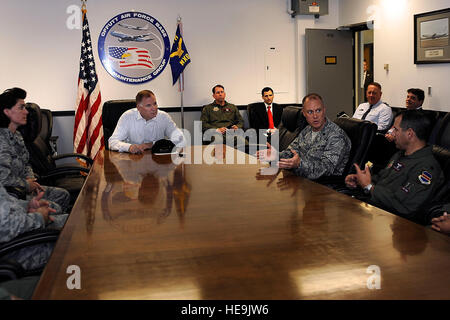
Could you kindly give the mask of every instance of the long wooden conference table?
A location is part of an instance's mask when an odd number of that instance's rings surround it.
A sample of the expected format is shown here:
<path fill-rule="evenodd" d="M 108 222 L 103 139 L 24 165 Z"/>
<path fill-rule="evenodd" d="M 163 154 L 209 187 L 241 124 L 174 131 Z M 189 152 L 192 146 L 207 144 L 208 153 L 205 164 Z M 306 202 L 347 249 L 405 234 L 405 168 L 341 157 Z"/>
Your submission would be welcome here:
<path fill-rule="evenodd" d="M 174 163 L 169 155 L 135 155 L 106 151 L 98 156 L 34 293 L 35 299 L 450 299 L 450 238 L 320 185 L 283 171 L 275 175 L 267 175 L 267 166 L 244 154 L 227 147 L 190 147 Z M 73 287 L 74 279 L 78 279 L 79 289 Z"/>

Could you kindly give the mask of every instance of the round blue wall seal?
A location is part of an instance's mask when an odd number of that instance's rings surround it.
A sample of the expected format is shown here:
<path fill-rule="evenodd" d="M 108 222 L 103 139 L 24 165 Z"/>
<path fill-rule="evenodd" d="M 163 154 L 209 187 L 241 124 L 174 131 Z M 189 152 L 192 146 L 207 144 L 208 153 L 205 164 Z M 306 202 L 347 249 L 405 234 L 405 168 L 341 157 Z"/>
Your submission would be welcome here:
<path fill-rule="evenodd" d="M 102 29 L 98 41 L 98 53 L 103 66 L 111 76 L 120 81 L 131 84 L 141 84 L 152 80 L 162 73 L 169 61 L 170 51 L 170 43 L 168 35 L 164 27 L 154 18 L 147 14 L 139 12 L 126 12 L 117 15 L 108 21 Z"/>

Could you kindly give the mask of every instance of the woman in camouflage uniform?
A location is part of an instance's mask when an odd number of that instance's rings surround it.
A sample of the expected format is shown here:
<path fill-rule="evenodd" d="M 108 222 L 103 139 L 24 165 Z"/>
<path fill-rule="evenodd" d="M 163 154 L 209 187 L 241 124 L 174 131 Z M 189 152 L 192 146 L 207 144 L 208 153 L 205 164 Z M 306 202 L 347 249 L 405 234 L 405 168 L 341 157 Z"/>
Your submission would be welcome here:
<path fill-rule="evenodd" d="M 33 195 L 40 191 L 45 191 L 44 198 L 50 201 L 50 206 L 55 209 L 57 214 L 65 213 L 69 207 L 70 195 L 65 189 L 54 187 L 42 186 L 37 183 L 32 169 L 29 163 L 29 154 L 27 150 L 22 136 L 17 129 L 20 125 L 26 125 L 28 112 L 25 107 L 25 102 L 26 92 L 19 88 L 13 88 L 7 90 L 0 95 L 0 183 L 6 187 L 15 187 L 26 191 L 27 199 L 31 199 Z"/>

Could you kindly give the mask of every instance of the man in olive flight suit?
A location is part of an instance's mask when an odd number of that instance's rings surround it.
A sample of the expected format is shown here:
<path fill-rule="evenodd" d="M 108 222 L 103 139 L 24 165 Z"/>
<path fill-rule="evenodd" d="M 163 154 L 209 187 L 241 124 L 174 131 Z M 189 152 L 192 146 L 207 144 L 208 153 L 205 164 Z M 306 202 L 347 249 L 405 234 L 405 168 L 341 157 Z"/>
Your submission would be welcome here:
<path fill-rule="evenodd" d="M 204 132 L 210 129 L 214 129 L 218 135 L 222 135 L 225 140 L 228 129 L 243 129 L 244 122 L 242 117 L 239 112 L 238 108 L 233 104 L 228 103 L 225 99 L 226 96 L 223 85 L 217 85 L 212 88 L 214 102 L 203 107 L 201 116 L 202 126 L 202 131 Z M 239 135 L 235 135 L 238 146 L 246 143 L 244 137 Z"/>
<path fill-rule="evenodd" d="M 433 195 L 444 181 L 442 170 L 433 155 L 431 146 L 427 146 L 426 142 L 430 131 L 431 121 L 419 110 L 407 110 L 402 112 L 395 118 L 393 134 L 396 146 L 399 151 L 390 160 L 386 168 L 382 170 L 376 175 L 372 177 L 367 166 L 362 171 L 356 163 L 356 174 L 351 174 L 347 176 L 345 181 L 348 187 L 353 188 L 360 186 L 370 197 L 369 203 L 409 219 L 420 222 L 424 220 L 419 215 L 422 207 L 432 200 Z"/>
<path fill-rule="evenodd" d="M 214 102 L 210 104 L 204 106 L 202 111 L 201 118 L 203 129 L 204 132 L 208 129 L 217 129 L 216 131 L 225 134 L 227 128 L 230 129 L 243 129 L 243 120 L 236 106 L 233 104 L 228 103 L 225 99 L 226 96 L 223 85 L 215 85 L 212 90 L 213 94 Z"/>

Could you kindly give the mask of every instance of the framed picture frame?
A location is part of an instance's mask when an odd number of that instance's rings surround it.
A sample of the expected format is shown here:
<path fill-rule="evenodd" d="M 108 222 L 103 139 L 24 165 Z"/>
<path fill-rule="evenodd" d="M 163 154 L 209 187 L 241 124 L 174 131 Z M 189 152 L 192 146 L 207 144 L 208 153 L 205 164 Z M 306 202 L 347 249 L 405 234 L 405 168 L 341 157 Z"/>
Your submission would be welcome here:
<path fill-rule="evenodd" d="M 444 63 L 450 63 L 450 40 L 449 36 L 450 24 L 450 8 L 424 13 L 414 15 L 414 63 L 417 64 Z"/>

